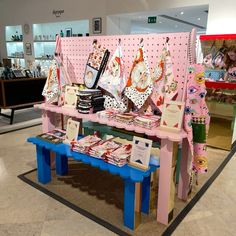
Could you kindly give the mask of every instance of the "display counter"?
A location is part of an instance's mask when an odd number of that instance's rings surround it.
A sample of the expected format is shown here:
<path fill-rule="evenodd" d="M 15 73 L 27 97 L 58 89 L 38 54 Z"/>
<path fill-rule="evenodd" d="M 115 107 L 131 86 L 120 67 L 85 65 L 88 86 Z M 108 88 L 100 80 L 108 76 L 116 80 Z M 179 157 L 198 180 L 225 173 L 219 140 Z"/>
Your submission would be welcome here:
<path fill-rule="evenodd" d="M 10 118 L 10 124 L 14 123 L 13 122 L 14 115 L 14 111 L 18 109 L 21 109 L 35 105 L 44 101 L 44 97 L 42 95 L 43 88 L 45 84 L 46 80 L 46 78 L 19 78 L 17 79 L 6 80 L 0 79 L 0 115 L 5 117 Z M 1 109 L 11 109 L 11 116 L 1 113 Z"/>

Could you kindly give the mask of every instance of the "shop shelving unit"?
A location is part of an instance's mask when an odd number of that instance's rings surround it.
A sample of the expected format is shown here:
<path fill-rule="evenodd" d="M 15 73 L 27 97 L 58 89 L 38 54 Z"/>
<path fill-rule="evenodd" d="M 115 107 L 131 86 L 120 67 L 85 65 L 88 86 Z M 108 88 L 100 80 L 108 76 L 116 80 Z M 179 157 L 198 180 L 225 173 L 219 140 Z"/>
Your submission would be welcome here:
<path fill-rule="evenodd" d="M 233 133 L 232 138 L 231 144 L 233 145 L 236 139 L 236 104 L 223 103 L 207 101 L 210 112 L 213 116 L 218 116 L 227 118 L 231 117 L 232 119 L 232 123 L 231 128 Z M 201 45 L 203 53 L 203 57 L 210 53 L 210 49 L 213 44 L 213 42 L 218 50 L 222 46 L 224 42 L 226 46 L 235 45 L 236 45 L 236 34 L 222 34 L 220 35 L 200 35 L 200 36 Z M 209 89 L 227 90 L 231 93 L 236 93 L 236 84 L 234 83 L 219 81 L 206 81 L 206 88 Z"/>
<path fill-rule="evenodd" d="M 175 75 L 179 78 L 178 89 L 178 95 L 177 100 L 184 101 L 186 89 L 186 77 L 187 69 L 190 64 L 195 62 L 195 52 L 196 32 L 193 30 L 192 32 L 152 35 L 130 35 L 87 37 L 82 37 L 62 38 L 57 49 L 63 54 L 62 63 L 65 72 L 68 76 L 65 79 L 67 84 L 74 83 L 82 83 L 84 70 L 88 56 L 92 49 L 92 44 L 95 39 L 100 42 L 112 52 L 116 49 L 119 39 L 121 39 L 124 58 L 127 65 L 127 76 L 133 61 L 133 56 L 137 50 L 137 46 L 142 38 L 145 43 L 150 66 L 153 67 L 165 44 L 167 37 L 169 38 L 169 46 L 173 61 Z M 85 115 L 78 113 L 78 111 L 47 104 L 43 104 L 34 106 L 42 110 L 43 118 L 43 133 L 52 130 L 57 126 L 55 117 L 59 114 L 72 117 L 79 120 L 84 120 L 103 124 L 107 126 L 129 131 L 139 134 L 145 134 L 150 138 L 155 137 L 160 140 L 160 160 L 159 183 L 159 191 L 157 205 L 157 221 L 167 225 L 173 217 L 175 193 L 174 179 L 173 175 L 175 167 L 178 143 L 182 143 L 182 155 L 180 163 L 180 177 L 177 191 L 179 199 L 187 200 L 189 182 L 188 165 L 190 152 L 186 133 L 183 129 L 178 133 L 164 131 L 159 128 L 150 130 L 124 125 L 114 121 L 103 121 L 97 118 L 96 115 Z M 133 209 L 135 204 L 133 200 L 129 200 L 129 204 Z M 129 228 L 134 229 L 133 223 L 127 225 Z M 135 189 L 132 188 L 132 193 L 135 193 Z"/>
<path fill-rule="evenodd" d="M 41 64 L 44 63 L 50 63 L 50 60 L 52 60 L 54 54 L 56 42 L 56 35 L 61 33 L 62 32 L 63 33 L 63 37 L 69 36 L 69 37 L 81 35 L 81 34 L 84 35 L 89 32 L 89 21 L 87 20 L 79 20 L 75 21 L 57 22 L 47 23 L 37 24 L 33 24 L 33 33 L 35 61 L 36 61 Z"/>
<path fill-rule="evenodd" d="M 7 56 L 10 60 L 11 58 L 12 63 L 17 64 L 23 67 L 25 66 L 24 51 L 23 41 L 22 26 L 20 25 L 17 25 L 13 26 L 6 26 L 5 29 L 5 36 L 7 52 Z M 14 40 L 12 36 L 15 35 L 19 38 Z"/>

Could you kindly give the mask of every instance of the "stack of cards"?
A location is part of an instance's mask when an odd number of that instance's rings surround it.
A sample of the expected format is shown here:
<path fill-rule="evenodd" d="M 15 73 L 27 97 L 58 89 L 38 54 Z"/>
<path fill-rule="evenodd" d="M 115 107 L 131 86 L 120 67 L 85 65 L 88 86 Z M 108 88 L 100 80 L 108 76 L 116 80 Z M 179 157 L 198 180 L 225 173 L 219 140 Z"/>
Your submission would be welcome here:
<path fill-rule="evenodd" d="M 64 141 L 66 133 L 66 131 L 59 129 L 55 129 L 49 132 L 38 135 L 37 138 L 39 138 L 45 141 L 47 141 L 55 144 L 62 143 Z"/>
<path fill-rule="evenodd" d="M 104 161 L 114 165 L 116 165 L 120 167 L 125 166 L 123 165 L 127 164 L 128 158 L 130 157 L 131 153 L 132 145 L 130 144 L 126 145 L 123 145 L 118 148 L 115 150 L 111 152 L 106 153 L 103 157 L 102 157 Z"/>
<path fill-rule="evenodd" d="M 118 112 L 114 110 L 105 110 L 97 112 L 97 116 L 98 118 L 108 120 L 114 118 L 112 117 L 116 117 L 115 116 Z"/>
<path fill-rule="evenodd" d="M 73 145 L 71 147 L 73 151 L 75 151 L 83 153 L 88 154 L 91 147 L 95 145 L 101 141 L 101 139 L 95 135 L 89 135 L 81 139 L 76 142 L 72 142 L 71 144 Z"/>
<path fill-rule="evenodd" d="M 115 120 L 119 122 L 128 124 L 132 124 L 132 123 L 134 119 L 137 115 L 132 113 L 121 113 L 123 114 L 118 114 L 115 116 Z"/>
<path fill-rule="evenodd" d="M 102 142 L 97 145 L 93 146 L 89 151 L 89 155 L 94 157 L 97 158 L 102 159 L 102 156 L 107 153 L 110 152 L 111 152 L 120 147 L 121 145 L 111 140 L 106 140 Z"/>
<path fill-rule="evenodd" d="M 160 116 L 148 115 L 144 115 L 142 116 L 138 116 L 134 119 L 134 123 L 135 125 L 149 129 L 154 128 L 152 127 L 156 127 L 160 125 L 160 118 L 161 120 Z"/>

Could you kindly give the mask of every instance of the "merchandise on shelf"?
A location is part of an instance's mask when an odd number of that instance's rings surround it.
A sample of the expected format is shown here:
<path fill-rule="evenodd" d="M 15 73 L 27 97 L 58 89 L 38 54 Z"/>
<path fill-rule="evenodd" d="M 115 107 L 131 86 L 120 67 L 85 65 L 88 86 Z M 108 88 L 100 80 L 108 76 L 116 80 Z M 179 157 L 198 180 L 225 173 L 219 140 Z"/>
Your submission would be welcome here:
<path fill-rule="evenodd" d="M 204 75 L 207 80 L 212 81 L 220 81 L 224 80 L 225 70 L 217 70 L 209 69 L 205 69 L 204 74 L 206 75 Z"/>
<path fill-rule="evenodd" d="M 151 94 L 153 89 L 153 83 L 151 78 L 150 71 L 147 58 L 146 53 L 144 49 L 143 39 L 141 39 L 137 53 L 131 69 L 129 77 L 127 81 L 126 87 L 124 91 L 125 96 L 127 96 L 134 104 L 139 109 L 143 106 L 145 102 Z"/>
<path fill-rule="evenodd" d="M 115 119 L 116 121 L 127 124 L 132 124 L 135 118 L 138 114 L 132 113 L 118 113 L 120 114 L 116 114 Z"/>
<path fill-rule="evenodd" d="M 96 158 L 103 159 L 104 161 L 114 165 L 116 165 L 120 167 L 126 164 L 129 157 L 130 157 L 132 145 L 128 144 L 129 145 L 122 145 L 111 140 L 102 140 L 95 134 L 93 135 L 89 135 L 71 143 L 71 149 L 74 151 L 90 155 L 91 156 Z"/>
<path fill-rule="evenodd" d="M 114 165 L 116 165 L 120 167 L 124 166 L 128 161 L 130 157 L 131 153 L 132 145 L 130 144 L 126 144 L 128 145 L 123 145 L 119 147 L 115 150 L 111 152 L 110 151 L 106 153 L 102 156 L 102 158 L 104 161 Z"/>
<path fill-rule="evenodd" d="M 66 131 L 59 129 L 53 129 L 55 130 L 38 135 L 37 137 L 43 140 L 56 144 L 62 143 L 64 141 L 66 133 Z"/>
<path fill-rule="evenodd" d="M 102 75 L 98 82 L 98 86 L 110 93 L 116 100 L 117 101 L 121 101 L 122 97 L 122 93 L 126 85 L 126 77 L 124 69 L 124 62 L 122 56 L 122 50 L 120 44 L 120 39 L 119 41 L 119 45 L 115 51 L 115 52 L 109 62 L 105 71 Z"/>
<path fill-rule="evenodd" d="M 117 143 L 110 139 L 111 140 L 105 140 L 98 143 L 94 146 L 91 147 L 88 153 L 91 156 L 100 159 L 102 159 L 103 155 L 106 155 L 106 153 L 111 152 L 112 152 L 121 146 L 121 144 Z"/>
<path fill-rule="evenodd" d="M 78 98 L 77 109 L 79 113 L 87 114 L 99 112 L 98 111 L 104 110 L 104 101 L 105 99 L 102 94 L 101 90 L 97 89 L 82 89 L 84 90 L 80 90 L 77 94 Z"/>
<path fill-rule="evenodd" d="M 235 82 L 236 80 L 236 35 L 231 34 L 227 35 L 201 35 L 200 37 L 203 54 L 204 58 L 203 63 L 206 67 L 205 70 L 206 78 L 213 81 L 220 81 L 222 80 L 230 82 Z"/>
<path fill-rule="evenodd" d="M 89 54 L 88 63 L 87 61 L 84 78 L 84 83 L 86 86 L 86 87 L 91 89 L 96 87 L 96 86 L 101 75 L 105 69 L 110 53 L 109 50 L 99 44 L 98 43 L 96 39 L 93 43 L 93 52 Z"/>
<path fill-rule="evenodd" d="M 119 111 L 108 109 L 110 110 L 106 110 L 100 111 L 96 113 L 98 118 L 106 120 L 109 120 L 115 117 L 115 116 L 118 112 Z"/>
<path fill-rule="evenodd" d="M 88 153 L 89 153 L 90 148 L 95 145 L 99 142 L 101 141 L 101 137 L 100 139 L 97 135 L 89 135 L 85 137 L 80 139 L 77 141 L 71 143 L 71 147 L 73 151 L 75 151 L 87 154 Z"/>
<path fill-rule="evenodd" d="M 160 116 L 150 115 L 152 116 L 148 115 L 145 115 L 141 116 L 137 116 L 134 120 L 134 125 L 135 125 L 149 129 L 150 129 L 154 127 L 156 127 L 160 125 L 160 121 L 161 117 Z"/>

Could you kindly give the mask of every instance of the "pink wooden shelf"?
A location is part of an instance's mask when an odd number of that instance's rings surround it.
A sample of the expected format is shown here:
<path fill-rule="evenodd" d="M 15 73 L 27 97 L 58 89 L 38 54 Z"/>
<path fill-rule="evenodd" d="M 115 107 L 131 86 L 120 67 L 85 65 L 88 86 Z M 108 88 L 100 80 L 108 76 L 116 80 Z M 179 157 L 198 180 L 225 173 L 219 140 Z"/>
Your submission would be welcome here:
<path fill-rule="evenodd" d="M 34 106 L 34 107 L 42 110 L 65 115 L 69 116 L 90 121 L 95 122 L 113 127 L 119 128 L 120 129 L 124 129 L 128 131 L 133 131 L 137 133 L 141 133 L 145 134 L 149 136 L 155 136 L 162 139 L 167 139 L 174 142 L 178 142 L 182 141 L 182 139 L 187 137 L 186 131 L 182 130 L 180 131 L 182 132 L 176 133 L 165 131 L 160 129 L 160 127 L 152 128 L 151 130 L 143 128 L 138 126 L 132 125 L 128 125 L 112 120 L 99 119 L 96 114 L 83 114 L 79 113 L 76 109 L 67 108 L 63 107 L 59 107 L 55 105 L 42 103 L 44 104 L 38 104 Z"/>

